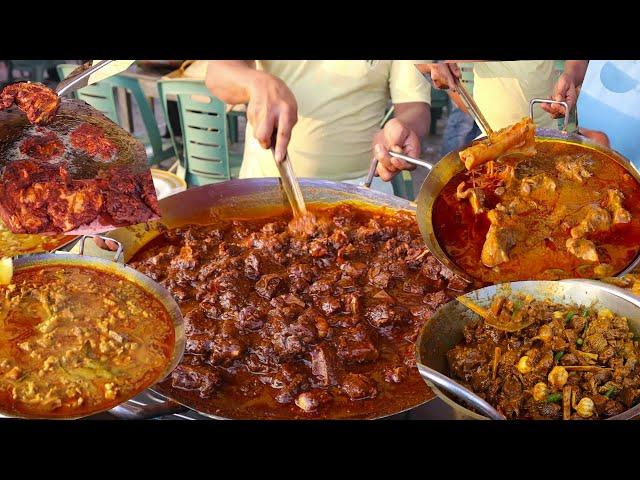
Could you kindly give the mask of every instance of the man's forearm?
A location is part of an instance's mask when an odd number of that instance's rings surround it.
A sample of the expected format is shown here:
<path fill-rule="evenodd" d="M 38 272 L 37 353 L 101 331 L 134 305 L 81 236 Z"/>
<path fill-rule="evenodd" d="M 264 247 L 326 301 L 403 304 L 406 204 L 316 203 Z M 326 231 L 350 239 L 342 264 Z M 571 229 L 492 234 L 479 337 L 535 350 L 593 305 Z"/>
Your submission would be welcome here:
<path fill-rule="evenodd" d="M 248 103 L 249 99 L 249 91 L 251 84 L 260 73 L 255 70 L 255 65 L 253 61 L 233 60 L 213 60 L 208 62 L 207 72 L 205 82 L 207 87 L 212 93 L 215 96 L 227 104 L 239 104 Z"/>
<path fill-rule="evenodd" d="M 401 121 L 405 125 L 416 133 L 417 136 L 421 139 L 425 136 L 429 129 L 431 118 L 429 105 L 422 102 L 412 102 L 408 103 L 400 103 L 395 105 L 394 117 Z"/>
<path fill-rule="evenodd" d="M 564 73 L 573 79 L 574 85 L 577 87 L 581 85 L 584 79 L 588 65 L 588 60 L 565 60 Z"/>

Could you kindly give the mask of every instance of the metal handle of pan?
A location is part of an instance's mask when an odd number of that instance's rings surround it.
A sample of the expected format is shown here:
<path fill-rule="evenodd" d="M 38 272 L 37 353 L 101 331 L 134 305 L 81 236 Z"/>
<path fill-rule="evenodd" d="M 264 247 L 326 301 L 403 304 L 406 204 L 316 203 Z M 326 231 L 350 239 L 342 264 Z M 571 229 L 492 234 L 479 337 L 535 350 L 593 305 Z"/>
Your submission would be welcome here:
<path fill-rule="evenodd" d="M 79 243 L 79 255 L 84 255 L 85 244 L 86 238 L 100 239 L 105 242 L 113 242 L 117 244 L 117 249 L 114 255 L 113 262 L 118 262 L 122 259 L 123 253 L 123 245 L 118 241 L 114 239 L 107 237 L 99 235 L 93 234 L 88 234 L 82 236 Z"/>
<path fill-rule="evenodd" d="M 401 159 L 407 162 L 417 166 L 421 166 L 430 170 L 433 168 L 433 164 L 430 163 L 423 160 L 414 158 L 400 153 L 389 151 L 389 155 L 393 157 Z M 378 163 L 378 160 L 374 157 L 372 160 L 368 174 L 365 180 L 362 185 L 367 188 L 370 188 L 372 181 L 375 176 Z"/>
<path fill-rule="evenodd" d="M 438 387 L 455 396 L 463 400 L 481 412 L 492 420 L 506 420 L 506 418 L 492 406 L 487 402 L 476 394 L 441 373 L 422 364 L 418 363 L 418 368 L 421 375 Z"/>
<path fill-rule="evenodd" d="M 139 405 L 131 401 L 126 402 L 111 409 L 109 413 L 119 418 L 130 420 L 143 420 L 156 418 L 186 412 L 189 408 L 172 401 L 168 400 L 164 402 L 150 405 L 141 404 Z"/>
<path fill-rule="evenodd" d="M 562 132 L 567 132 L 568 128 L 569 120 L 569 110 L 567 102 L 562 101 L 558 101 L 547 99 L 534 98 L 530 102 L 530 116 L 533 121 L 533 117 L 534 119 L 533 113 L 533 109 L 534 105 L 539 103 L 550 104 L 557 104 L 561 105 L 565 107 L 564 123 Z"/>

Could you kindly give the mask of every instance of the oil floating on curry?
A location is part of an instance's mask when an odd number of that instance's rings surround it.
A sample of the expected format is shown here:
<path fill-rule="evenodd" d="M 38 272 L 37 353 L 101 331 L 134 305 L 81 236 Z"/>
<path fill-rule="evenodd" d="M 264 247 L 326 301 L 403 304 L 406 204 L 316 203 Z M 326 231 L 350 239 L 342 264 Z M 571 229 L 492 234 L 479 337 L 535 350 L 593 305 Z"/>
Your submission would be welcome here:
<path fill-rule="evenodd" d="M 434 203 L 433 220 L 436 238 L 451 260 L 463 270 L 478 280 L 493 283 L 526 279 L 599 278 L 617 274 L 631 263 L 640 250 L 640 185 L 623 167 L 601 152 L 585 146 L 559 142 L 537 141 L 534 152 L 515 141 L 517 155 L 507 148 L 495 151 L 490 157 L 484 154 L 489 147 L 483 147 L 470 165 L 473 169 L 456 174 L 445 186 Z M 459 154 L 469 159 L 469 153 L 476 145 Z"/>
<path fill-rule="evenodd" d="M 84 267 L 53 265 L 44 267 L 29 267 L 16 271 L 9 285 L 0 285 L 0 411 L 9 415 L 46 418 L 80 417 L 115 406 L 147 387 L 167 368 L 173 352 L 175 335 L 172 319 L 162 304 L 143 289 L 120 276 Z"/>

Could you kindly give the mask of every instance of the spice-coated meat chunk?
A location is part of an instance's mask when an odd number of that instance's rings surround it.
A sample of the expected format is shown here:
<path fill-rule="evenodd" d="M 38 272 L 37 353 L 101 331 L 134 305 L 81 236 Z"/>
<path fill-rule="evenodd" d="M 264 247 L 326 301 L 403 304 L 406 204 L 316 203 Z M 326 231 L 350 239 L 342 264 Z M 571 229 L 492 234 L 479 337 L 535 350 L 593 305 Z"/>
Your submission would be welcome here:
<path fill-rule="evenodd" d="M 0 93 L 0 110 L 6 109 L 10 107 L 15 103 L 26 115 L 30 123 L 35 124 L 45 124 L 51 121 L 59 109 L 60 103 L 60 99 L 56 92 L 41 83 L 21 82 L 6 85 Z"/>
<path fill-rule="evenodd" d="M 341 390 L 352 400 L 360 400 L 375 397 L 378 392 L 375 381 L 362 374 L 348 373 L 341 383 Z"/>
<path fill-rule="evenodd" d="M 197 390 L 200 396 L 204 398 L 210 397 L 223 382 L 223 376 L 218 370 L 204 367 L 181 364 L 172 372 L 171 381 L 173 387 L 185 390 Z"/>

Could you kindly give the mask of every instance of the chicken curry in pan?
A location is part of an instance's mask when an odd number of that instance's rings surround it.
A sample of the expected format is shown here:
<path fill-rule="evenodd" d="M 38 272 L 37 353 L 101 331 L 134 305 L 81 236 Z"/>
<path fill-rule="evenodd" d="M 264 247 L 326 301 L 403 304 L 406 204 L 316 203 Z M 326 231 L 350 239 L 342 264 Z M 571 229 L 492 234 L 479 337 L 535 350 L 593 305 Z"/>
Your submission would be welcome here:
<path fill-rule="evenodd" d="M 475 279 L 490 283 L 529 279 L 552 280 L 564 278 L 598 278 L 615 275 L 628 266 L 640 251 L 640 183 L 620 165 L 603 153 L 584 145 L 542 140 L 535 143 L 535 149 L 522 149 L 516 154 L 504 151 L 501 157 L 468 163 L 472 168 L 455 175 L 445 186 L 434 203 L 433 221 L 436 237 L 451 260 Z"/>

